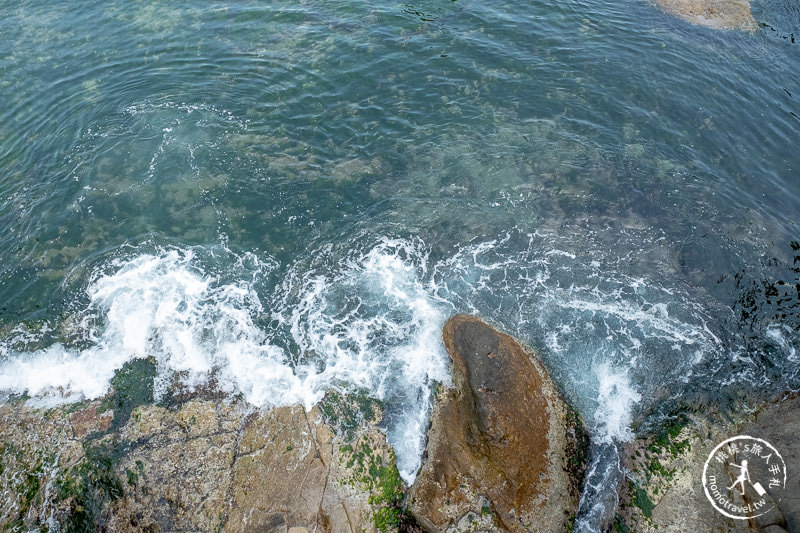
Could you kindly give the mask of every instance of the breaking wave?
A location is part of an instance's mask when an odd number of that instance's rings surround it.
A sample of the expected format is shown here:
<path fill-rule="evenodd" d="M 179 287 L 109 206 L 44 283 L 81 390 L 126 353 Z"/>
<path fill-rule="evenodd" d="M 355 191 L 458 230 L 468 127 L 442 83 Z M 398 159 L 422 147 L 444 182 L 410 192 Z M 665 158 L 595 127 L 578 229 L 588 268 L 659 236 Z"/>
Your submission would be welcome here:
<path fill-rule="evenodd" d="M 658 281 L 629 273 L 624 258 L 611 256 L 602 243 L 586 238 L 577 245 L 568 236 L 512 230 L 500 238 L 475 241 L 433 251 L 421 239 L 359 236 L 346 244 L 321 246 L 283 268 L 270 258 L 218 248 L 144 247 L 125 249 L 88 275 L 67 325 L 47 325 L 38 331 L 19 328 L 0 341 L 0 389 L 6 394 L 27 394 L 40 404 L 68 402 L 104 396 L 115 372 L 130 360 L 152 357 L 156 363 L 155 396 L 161 399 L 176 381 L 187 387 L 214 386 L 230 395 L 239 394 L 256 407 L 301 404 L 311 409 L 330 389 L 342 392 L 362 390 L 385 403 L 387 438 L 396 451 L 400 473 L 410 484 L 420 464 L 435 383 L 449 384 L 449 362 L 439 337 L 443 323 L 453 312 L 470 312 L 483 316 L 540 350 L 545 363 L 568 399 L 580 411 L 592 435 L 593 457 L 578 523 L 589 532 L 597 522 L 591 515 L 614 504 L 593 498 L 619 481 L 621 475 L 616 450 L 659 407 L 688 393 L 701 377 L 713 374 L 738 352 L 704 296 L 667 273 Z M 795 347 L 784 330 L 776 326 L 766 329 L 766 342 L 796 361 Z M 746 366 L 726 378 L 731 382 L 753 379 L 753 368 Z M 653 245 L 645 234 L 630 235 L 629 247 Z"/>
<path fill-rule="evenodd" d="M 392 416 L 387 431 L 398 457 L 398 467 L 406 480 L 413 480 L 421 457 L 433 381 L 449 383 L 449 373 L 439 336 L 445 317 L 443 306 L 425 285 L 426 256 L 418 242 L 386 239 L 367 251 L 344 259 L 335 271 L 291 272 L 274 294 L 259 295 L 256 286 L 276 265 L 247 253 L 240 257 L 226 250 L 226 270 L 239 273 L 238 279 L 216 273 L 206 265 L 215 254 L 196 249 L 171 248 L 115 259 L 94 274 L 84 291 L 89 303 L 72 328 L 80 332 L 81 343 L 58 342 L 32 352 L 19 349 L 30 342 L 31 333 L 19 331 L 0 346 L 0 391 L 30 395 L 41 405 L 98 398 L 107 392 L 114 373 L 130 360 L 154 357 L 156 364 L 155 397 L 161 399 L 176 376 L 184 387 L 203 387 L 212 375 L 216 387 L 231 394 L 240 393 L 255 406 L 303 405 L 309 409 L 321 400 L 327 390 L 367 389 L 372 396 L 387 403 Z"/>

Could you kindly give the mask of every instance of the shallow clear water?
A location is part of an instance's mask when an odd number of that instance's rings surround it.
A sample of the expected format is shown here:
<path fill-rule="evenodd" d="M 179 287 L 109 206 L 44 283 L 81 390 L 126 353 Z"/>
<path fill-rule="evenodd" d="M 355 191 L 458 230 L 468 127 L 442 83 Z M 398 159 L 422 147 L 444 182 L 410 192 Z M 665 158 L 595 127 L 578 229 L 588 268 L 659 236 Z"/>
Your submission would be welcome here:
<path fill-rule="evenodd" d="M 102 395 L 114 370 L 132 358 L 156 355 L 162 394 L 177 372 L 190 384 L 203 384 L 212 374 L 217 385 L 258 405 L 316 402 L 328 389 L 364 388 L 388 403 L 387 429 L 406 479 L 412 479 L 419 461 L 432 384 L 450 379 L 438 331 L 454 312 L 474 312 L 539 348 L 552 374 L 588 422 L 598 451 L 651 428 L 684 404 L 725 403 L 748 391 L 770 397 L 800 386 L 798 374 L 800 159 L 799 11 L 790 0 L 753 0 L 758 31 L 717 31 L 688 25 L 647 2 L 489 3 L 443 0 L 379 7 L 365 2 L 236 2 L 170 6 L 160 2 L 83 2 L 79 7 L 31 1 L 0 5 L 0 389 L 45 403 Z"/>

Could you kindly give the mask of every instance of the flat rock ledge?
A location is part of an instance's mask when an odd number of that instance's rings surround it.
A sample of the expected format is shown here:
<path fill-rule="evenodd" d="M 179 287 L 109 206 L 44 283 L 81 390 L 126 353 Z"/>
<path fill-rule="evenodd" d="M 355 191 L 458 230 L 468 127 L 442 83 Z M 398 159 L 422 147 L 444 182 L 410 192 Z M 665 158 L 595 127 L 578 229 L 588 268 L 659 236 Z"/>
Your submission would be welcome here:
<path fill-rule="evenodd" d="M 454 388 L 438 390 L 428 438 L 426 458 L 408 496 L 408 508 L 420 526 L 429 531 L 519 531 L 558 532 L 569 530 L 574 519 L 585 465 L 584 454 L 588 442 L 577 414 L 567 406 L 534 353 L 476 317 L 456 314 L 443 328 L 443 340 L 452 359 Z"/>
<path fill-rule="evenodd" d="M 345 428 L 338 417 L 348 412 L 345 398 L 338 397 L 308 412 L 301 406 L 256 410 L 240 401 L 193 399 L 171 408 L 151 404 L 119 409 L 112 396 L 103 400 L 50 409 L 31 409 L 23 403 L 0 405 L 0 531 L 102 531 L 125 532 L 189 531 L 302 533 L 308 531 L 355 532 L 393 529 L 399 522 L 399 506 L 405 488 L 396 470 L 394 453 L 373 421 Z"/>

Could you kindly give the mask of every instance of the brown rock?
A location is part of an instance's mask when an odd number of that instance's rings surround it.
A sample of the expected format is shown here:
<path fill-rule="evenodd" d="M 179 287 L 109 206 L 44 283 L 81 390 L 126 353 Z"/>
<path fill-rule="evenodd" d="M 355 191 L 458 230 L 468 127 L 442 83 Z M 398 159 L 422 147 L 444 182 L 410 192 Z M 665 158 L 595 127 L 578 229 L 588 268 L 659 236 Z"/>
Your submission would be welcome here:
<path fill-rule="evenodd" d="M 52 517 L 57 517 L 68 511 L 66 504 L 58 501 L 54 490 L 47 489 L 57 484 L 61 472 L 81 461 L 84 456 L 83 446 L 73 438 L 73 433 L 68 417 L 62 409 L 49 410 L 30 408 L 23 405 L 1 404 L 0 409 L 0 531 L 17 530 L 32 530 Z"/>
<path fill-rule="evenodd" d="M 243 431 L 238 456 L 234 465 L 231 508 L 225 531 L 230 532 L 261 530 L 272 531 L 306 530 L 340 532 L 375 531 L 371 520 L 374 510 L 369 498 L 377 493 L 365 459 L 385 465 L 393 463 L 393 454 L 383 434 L 373 426 L 363 428 L 357 432 L 352 442 L 346 443 L 336 438 L 330 428 L 325 424 L 316 408 L 307 414 L 300 405 L 261 412 L 249 422 Z"/>
<path fill-rule="evenodd" d="M 292 527 L 308 527 L 312 529 L 316 525 L 326 481 L 328 457 L 326 462 L 325 454 L 329 455 L 330 437 L 322 437 L 326 441 L 324 451 L 320 452 L 320 445 L 307 420 L 305 410 L 300 406 L 279 408 L 260 413 L 245 426 L 233 471 L 234 479 L 231 509 L 226 531 L 276 530 Z"/>
<path fill-rule="evenodd" d="M 437 400 L 428 437 L 427 458 L 409 494 L 409 508 L 420 523 L 431 532 L 476 527 L 483 529 L 521 531 L 562 531 L 577 507 L 579 482 L 570 475 L 567 449 L 577 449 L 577 438 L 567 421 L 568 410 L 546 371 L 533 354 L 523 348 L 511 337 L 498 332 L 477 318 L 458 314 L 444 326 L 443 339 L 453 361 L 454 389 L 441 391 Z"/>
<path fill-rule="evenodd" d="M 800 434 L 800 395 L 794 394 L 780 401 L 768 404 L 756 412 L 752 422 L 742 427 L 741 433 L 766 440 L 780 452 L 786 465 L 788 477 L 786 487 L 781 493 L 780 501 L 776 501 L 779 512 L 760 518 L 757 524 L 766 530 L 773 526 L 783 527 L 789 531 L 800 531 L 800 444 L 797 439 Z"/>
<path fill-rule="evenodd" d="M 85 437 L 89 433 L 97 431 L 102 432 L 108 430 L 113 420 L 113 410 L 107 410 L 98 414 L 97 409 L 101 404 L 98 402 L 93 402 L 83 409 L 78 410 L 71 414 L 69 418 L 76 438 L 81 439 Z"/>
<path fill-rule="evenodd" d="M 770 525 L 763 529 L 762 529 L 760 533 L 788 533 L 788 531 L 784 528 L 780 526 L 776 525 Z"/>
<path fill-rule="evenodd" d="M 751 13 L 749 0 L 656 0 L 657 4 L 667 12 L 679 17 L 693 24 L 705 26 L 717 29 L 736 29 L 753 30 L 757 28 L 757 24 Z"/>
<path fill-rule="evenodd" d="M 345 440 L 335 435 L 316 408 L 307 414 L 301 406 L 256 410 L 242 402 L 194 399 L 170 408 L 144 404 L 133 409 L 125 425 L 114 429 L 94 402 L 74 411 L 70 405 L 41 411 L 22 404 L 0 404 L 0 530 L 18 526 L 31 530 L 59 523 L 62 529 L 80 529 L 92 524 L 103 530 L 120 532 L 161 531 L 266 531 L 284 532 L 323 531 L 330 532 L 375 531 L 376 514 L 384 510 L 399 511 L 399 502 L 385 499 L 387 483 L 397 473 L 392 450 L 372 419 L 364 422 Z"/>
<path fill-rule="evenodd" d="M 178 410 L 150 405 L 137 407 L 117 437 L 122 444 L 118 449 L 124 450 L 115 469 L 123 483 L 124 496 L 109 506 L 104 515 L 109 531 L 131 531 L 139 529 L 150 529 L 154 531 L 215 529 L 223 522 L 227 509 L 228 490 L 232 481 L 231 466 L 234 460 L 239 425 L 245 411 L 243 406 L 232 403 L 193 400 L 183 404 Z"/>

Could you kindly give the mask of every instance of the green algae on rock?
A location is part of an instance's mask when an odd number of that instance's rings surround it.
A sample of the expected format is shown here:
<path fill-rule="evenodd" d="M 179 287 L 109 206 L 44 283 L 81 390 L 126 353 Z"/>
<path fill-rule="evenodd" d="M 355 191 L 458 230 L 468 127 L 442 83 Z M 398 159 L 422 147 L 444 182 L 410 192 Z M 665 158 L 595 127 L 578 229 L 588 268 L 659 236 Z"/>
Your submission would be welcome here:
<path fill-rule="evenodd" d="M 696 531 L 718 531 L 728 533 L 754 533 L 761 532 L 778 533 L 797 530 L 800 525 L 800 505 L 797 498 L 797 473 L 800 469 L 800 454 L 796 438 L 800 428 L 800 396 L 791 395 L 776 402 L 766 404 L 756 409 L 742 405 L 741 409 L 724 413 L 713 411 L 686 413 L 674 424 L 655 436 L 644 436 L 626 446 L 624 465 L 628 471 L 629 482 L 626 490 L 621 491 L 616 523 L 618 529 L 649 533 Z M 763 439 L 780 451 L 791 477 L 784 496 L 777 502 L 774 510 L 748 520 L 734 520 L 715 510 L 705 493 L 701 478 L 710 453 L 719 443 L 738 435 L 746 435 Z M 724 483 L 725 487 L 736 478 L 738 472 L 726 471 L 731 481 Z"/>
<path fill-rule="evenodd" d="M 112 396 L 92 402 L 46 410 L 35 409 L 22 402 L 0 405 L 0 531 L 34 530 L 90 531 L 98 528 L 113 531 L 249 531 L 258 527 L 270 530 L 391 531 L 407 518 L 400 508 L 406 490 L 397 470 L 394 453 L 377 425 L 381 415 L 366 398 L 351 400 L 370 407 L 345 434 L 337 435 L 316 407 L 307 413 L 301 405 L 260 410 L 236 400 L 193 398 L 167 407 L 130 401 L 133 390 L 118 398 L 130 373 L 121 372 Z"/>

